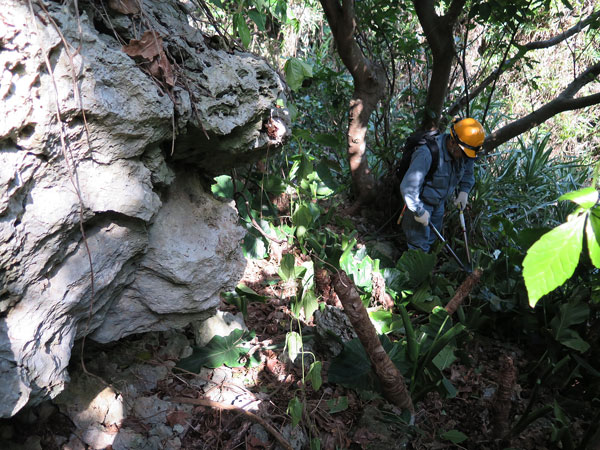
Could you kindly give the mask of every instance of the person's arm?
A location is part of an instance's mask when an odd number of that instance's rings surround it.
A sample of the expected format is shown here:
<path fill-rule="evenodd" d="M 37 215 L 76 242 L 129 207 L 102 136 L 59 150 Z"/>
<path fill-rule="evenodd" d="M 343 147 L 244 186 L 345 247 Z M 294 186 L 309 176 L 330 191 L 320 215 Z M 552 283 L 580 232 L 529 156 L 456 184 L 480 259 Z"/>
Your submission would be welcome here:
<path fill-rule="evenodd" d="M 458 185 L 459 192 L 464 192 L 468 194 L 471 190 L 475 183 L 474 172 L 474 159 L 468 158 L 465 164 L 465 169 L 462 177 Z"/>
<path fill-rule="evenodd" d="M 425 177 L 431 166 L 432 160 L 431 153 L 427 147 L 423 146 L 415 150 L 412 156 L 411 163 L 401 183 L 401 193 L 408 209 L 413 212 L 416 216 L 422 216 L 426 211 L 420 196 Z"/>
<path fill-rule="evenodd" d="M 462 177 L 458 184 L 458 188 L 459 192 L 455 200 L 454 199 L 454 204 L 460 208 L 461 210 L 465 209 L 468 202 L 468 195 L 473 186 L 475 182 L 474 177 L 474 159 L 468 159 L 465 163 L 465 169 Z"/>

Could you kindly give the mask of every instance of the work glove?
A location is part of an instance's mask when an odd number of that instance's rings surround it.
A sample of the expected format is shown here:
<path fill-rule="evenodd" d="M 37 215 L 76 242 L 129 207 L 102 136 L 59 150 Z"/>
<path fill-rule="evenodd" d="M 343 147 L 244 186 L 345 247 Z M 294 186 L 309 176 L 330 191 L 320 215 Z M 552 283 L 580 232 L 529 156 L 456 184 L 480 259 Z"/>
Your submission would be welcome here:
<path fill-rule="evenodd" d="M 429 224 L 430 214 L 427 210 L 420 216 L 415 215 L 414 217 L 415 221 L 419 222 L 420 223 L 424 226 L 427 227 Z"/>
<path fill-rule="evenodd" d="M 468 200 L 468 196 L 467 192 L 461 191 L 458 195 L 454 201 L 454 205 L 458 207 L 460 208 L 458 209 L 464 210 L 466 207 Z"/>

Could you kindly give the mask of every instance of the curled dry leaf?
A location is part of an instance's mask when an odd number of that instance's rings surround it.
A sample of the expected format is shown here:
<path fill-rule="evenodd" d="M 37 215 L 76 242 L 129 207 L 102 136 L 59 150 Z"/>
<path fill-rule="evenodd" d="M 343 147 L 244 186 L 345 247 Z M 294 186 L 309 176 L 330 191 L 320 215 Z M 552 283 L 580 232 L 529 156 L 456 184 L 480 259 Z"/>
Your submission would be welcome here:
<path fill-rule="evenodd" d="M 171 65 L 167 58 L 163 48 L 163 40 L 153 30 L 145 31 L 140 40 L 132 39 L 128 45 L 123 46 L 123 51 L 129 56 L 136 60 L 143 62 L 148 63 L 147 67 L 151 75 L 158 79 L 163 81 L 173 87 L 175 83 L 175 76 Z"/>
<path fill-rule="evenodd" d="M 163 53 L 163 40 L 153 30 L 145 31 L 140 40 L 132 39 L 128 45 L 123 46 L 123 51 L 132 58 L 142 58 L 148 61 L 151 61 Z"/>
<path fill-rule="evenodd" d="M 139 5 L 138 0 L 109 0 L 108 5 L 111 9 L 120 13 L 125 14 L 136 14 L 140 12 L 140 8 Z"/>

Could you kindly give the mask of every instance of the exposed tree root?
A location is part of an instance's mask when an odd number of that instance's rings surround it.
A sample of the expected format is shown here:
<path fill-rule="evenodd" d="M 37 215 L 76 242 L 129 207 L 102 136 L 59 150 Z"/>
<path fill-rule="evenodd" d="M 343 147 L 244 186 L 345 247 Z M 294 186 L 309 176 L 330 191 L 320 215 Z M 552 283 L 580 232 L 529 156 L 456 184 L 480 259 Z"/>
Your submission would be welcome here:
<path fill-rule="evenodd" d="M 341 271 L 334 276 L 333 283 L 335 290 L 343 305 L 344 309 L 372 364 L 374 369 L 382 384 L 386 398 L 395 405 L 403 409 L 407 409 L 414 415 L 414 407 L 403 376 L 394 365 L 379 341 L 376 331 L 369 318 L 366 310 L 354 285 L 345 272 Z"/>
<path fill-rule="evenodd" d="M 285 440 L 285 438 L 272 426 L 260 417 L 252 413 L 234 405 L 226 404 L 206 399 L 199 399 L 180 397 L 170 398 L 170 402 L 183 403 L 204 406 L 224 410 L 228 410 L 238 412 L 254 422 L 259 424 L 272 435 L 283 448 L 287 450 L 293 450 L 291 444 Z"/>
<path fill-rule="evenodd" d="M 454 313 L 462 303 L 466 297 L 473 289 L 480 279 L 482 274 L 482 269 L 478 268 L 477 267 L 458 288 L 454 296 L 448 303 L 445 308 L 450 316 L 454 314 Z"/>

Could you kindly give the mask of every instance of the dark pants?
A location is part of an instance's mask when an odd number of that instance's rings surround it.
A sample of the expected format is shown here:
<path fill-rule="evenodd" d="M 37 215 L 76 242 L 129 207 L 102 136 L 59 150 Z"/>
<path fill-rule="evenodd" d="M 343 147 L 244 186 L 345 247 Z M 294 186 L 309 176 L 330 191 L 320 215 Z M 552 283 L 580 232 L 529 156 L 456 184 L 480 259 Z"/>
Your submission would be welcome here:
<path fill-rule="evenodd" d="M 425 227 L 414 219 L 414 214 L 406 208 L 402 223 L 402 228 L 408 243 L 409 249 L 420 249 L 428 253 L 431 247 L 437 238 L 430 226 Z M 434 207 L 430 205 L 424 204 L 425 208 L 430 214 L 430 221 L 437 229 L 441 233 L 443 223 L 444 207 L 444 202 Z"/>

